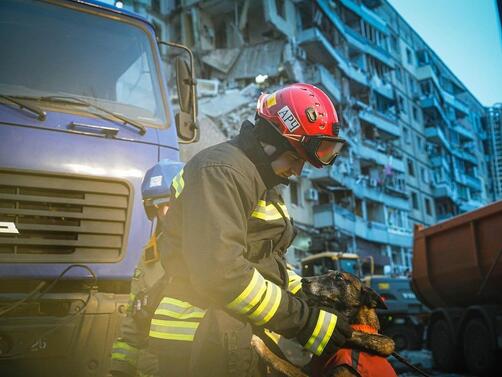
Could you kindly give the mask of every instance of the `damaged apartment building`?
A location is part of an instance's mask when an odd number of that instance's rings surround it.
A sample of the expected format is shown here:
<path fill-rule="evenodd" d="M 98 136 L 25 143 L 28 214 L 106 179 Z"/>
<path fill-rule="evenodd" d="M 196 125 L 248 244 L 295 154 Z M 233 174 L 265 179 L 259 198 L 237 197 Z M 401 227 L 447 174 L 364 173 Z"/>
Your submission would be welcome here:
<path fill-rule="evenodd" d="M 192 48 L 196 55 L 201 129 L 201 143 L 187 148 L 201 148 L 236 135 L 243 120 L 254 118 L 256 100 L 261 92 L 271 92 L 284 84 L 301 81 L 319 86 L 333 99 L 341 122 L 341 136 L 349 143 L 334 166 L 320 170 L 307 167 L 283 192 L 299 232 L 288 257 L 293 265 L 308 254 L 327 250 L 358 253 L 363 259 L 372 257 L 377 272 L 405 273 L 411 267 L 413 224 L 429 225 L 486 204 L 493 196 L 489 178 L 489 123 L 486 118 L 488 112 L 386 0 L 182 0 L 148 1 L 123 1 L 129 9 L 145 15 L 152 20 L 161 39 L 184 43 Z M 189 158 L 195 151 L 186 148 L 184 157 Z"/>

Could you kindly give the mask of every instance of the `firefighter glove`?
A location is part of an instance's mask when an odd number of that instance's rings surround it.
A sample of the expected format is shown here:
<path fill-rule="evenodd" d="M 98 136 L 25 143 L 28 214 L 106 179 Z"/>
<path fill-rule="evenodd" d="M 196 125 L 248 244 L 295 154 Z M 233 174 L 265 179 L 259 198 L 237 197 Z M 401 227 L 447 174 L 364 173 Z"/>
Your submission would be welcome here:
<path fill-rule="evenodd" d="M 299 341 L 306 349 L 319 356 L 326 351 L 330 354 L 335 352 L 338 348 L 343 346 L 346 340 L 352 336 L 352 329 L 346 320 L 335 312 L 330 312 L 316 307 L 312 307 L 307 323 L 297 337 Z"/>

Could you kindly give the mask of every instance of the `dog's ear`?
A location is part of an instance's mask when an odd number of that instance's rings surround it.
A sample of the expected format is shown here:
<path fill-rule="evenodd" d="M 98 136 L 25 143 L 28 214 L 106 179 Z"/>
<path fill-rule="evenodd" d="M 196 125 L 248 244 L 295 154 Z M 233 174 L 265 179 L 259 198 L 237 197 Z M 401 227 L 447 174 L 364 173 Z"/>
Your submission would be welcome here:
<path fill-rule="evenodd" d="M 362 286 L 361 299 L 361 304 L 366 306 L 370 308 L 387 309 L 387 307 L 385 303 L 379 294 L 371 288 L 366 286 Z"/>

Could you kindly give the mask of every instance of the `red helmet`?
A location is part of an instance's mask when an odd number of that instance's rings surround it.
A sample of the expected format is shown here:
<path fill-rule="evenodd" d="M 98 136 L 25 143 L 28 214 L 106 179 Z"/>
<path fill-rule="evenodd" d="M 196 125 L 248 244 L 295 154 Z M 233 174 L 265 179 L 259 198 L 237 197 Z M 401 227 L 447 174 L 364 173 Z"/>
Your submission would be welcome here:
<path fill-rule="evenodd" d="M 333 104 L 327 95 L 321 89 L 309 84 L 295 83 L 270 94 L 262 94 L 258 100 L 257 107 L 257 114 L 273 125 L 290 143 L 301 157 L 309 162 L 317 168 L 327 165 L 331 165 L 345 144 L 345 140 L 338 138 L 338 117 Z"/>

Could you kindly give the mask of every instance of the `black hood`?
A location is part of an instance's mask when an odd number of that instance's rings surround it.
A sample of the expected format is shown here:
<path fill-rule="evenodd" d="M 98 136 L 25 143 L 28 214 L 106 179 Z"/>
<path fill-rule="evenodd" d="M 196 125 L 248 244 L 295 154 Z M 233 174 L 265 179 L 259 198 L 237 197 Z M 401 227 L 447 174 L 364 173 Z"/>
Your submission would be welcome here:
<path fill-rule="evenodd" d="M 271 166 L 269 158 L 264 151 L 263 148 L 254 132 L 254 125 L 248 121 L 244 121 L 238 136 L 231 140 L 231 143 L 235 145 L 245 153 L 247 157 L 251 160 L 257 169 L 267 188 L 270 189 L 280 184 L 288 185 L 290 181 L 275 174 Z"/>

